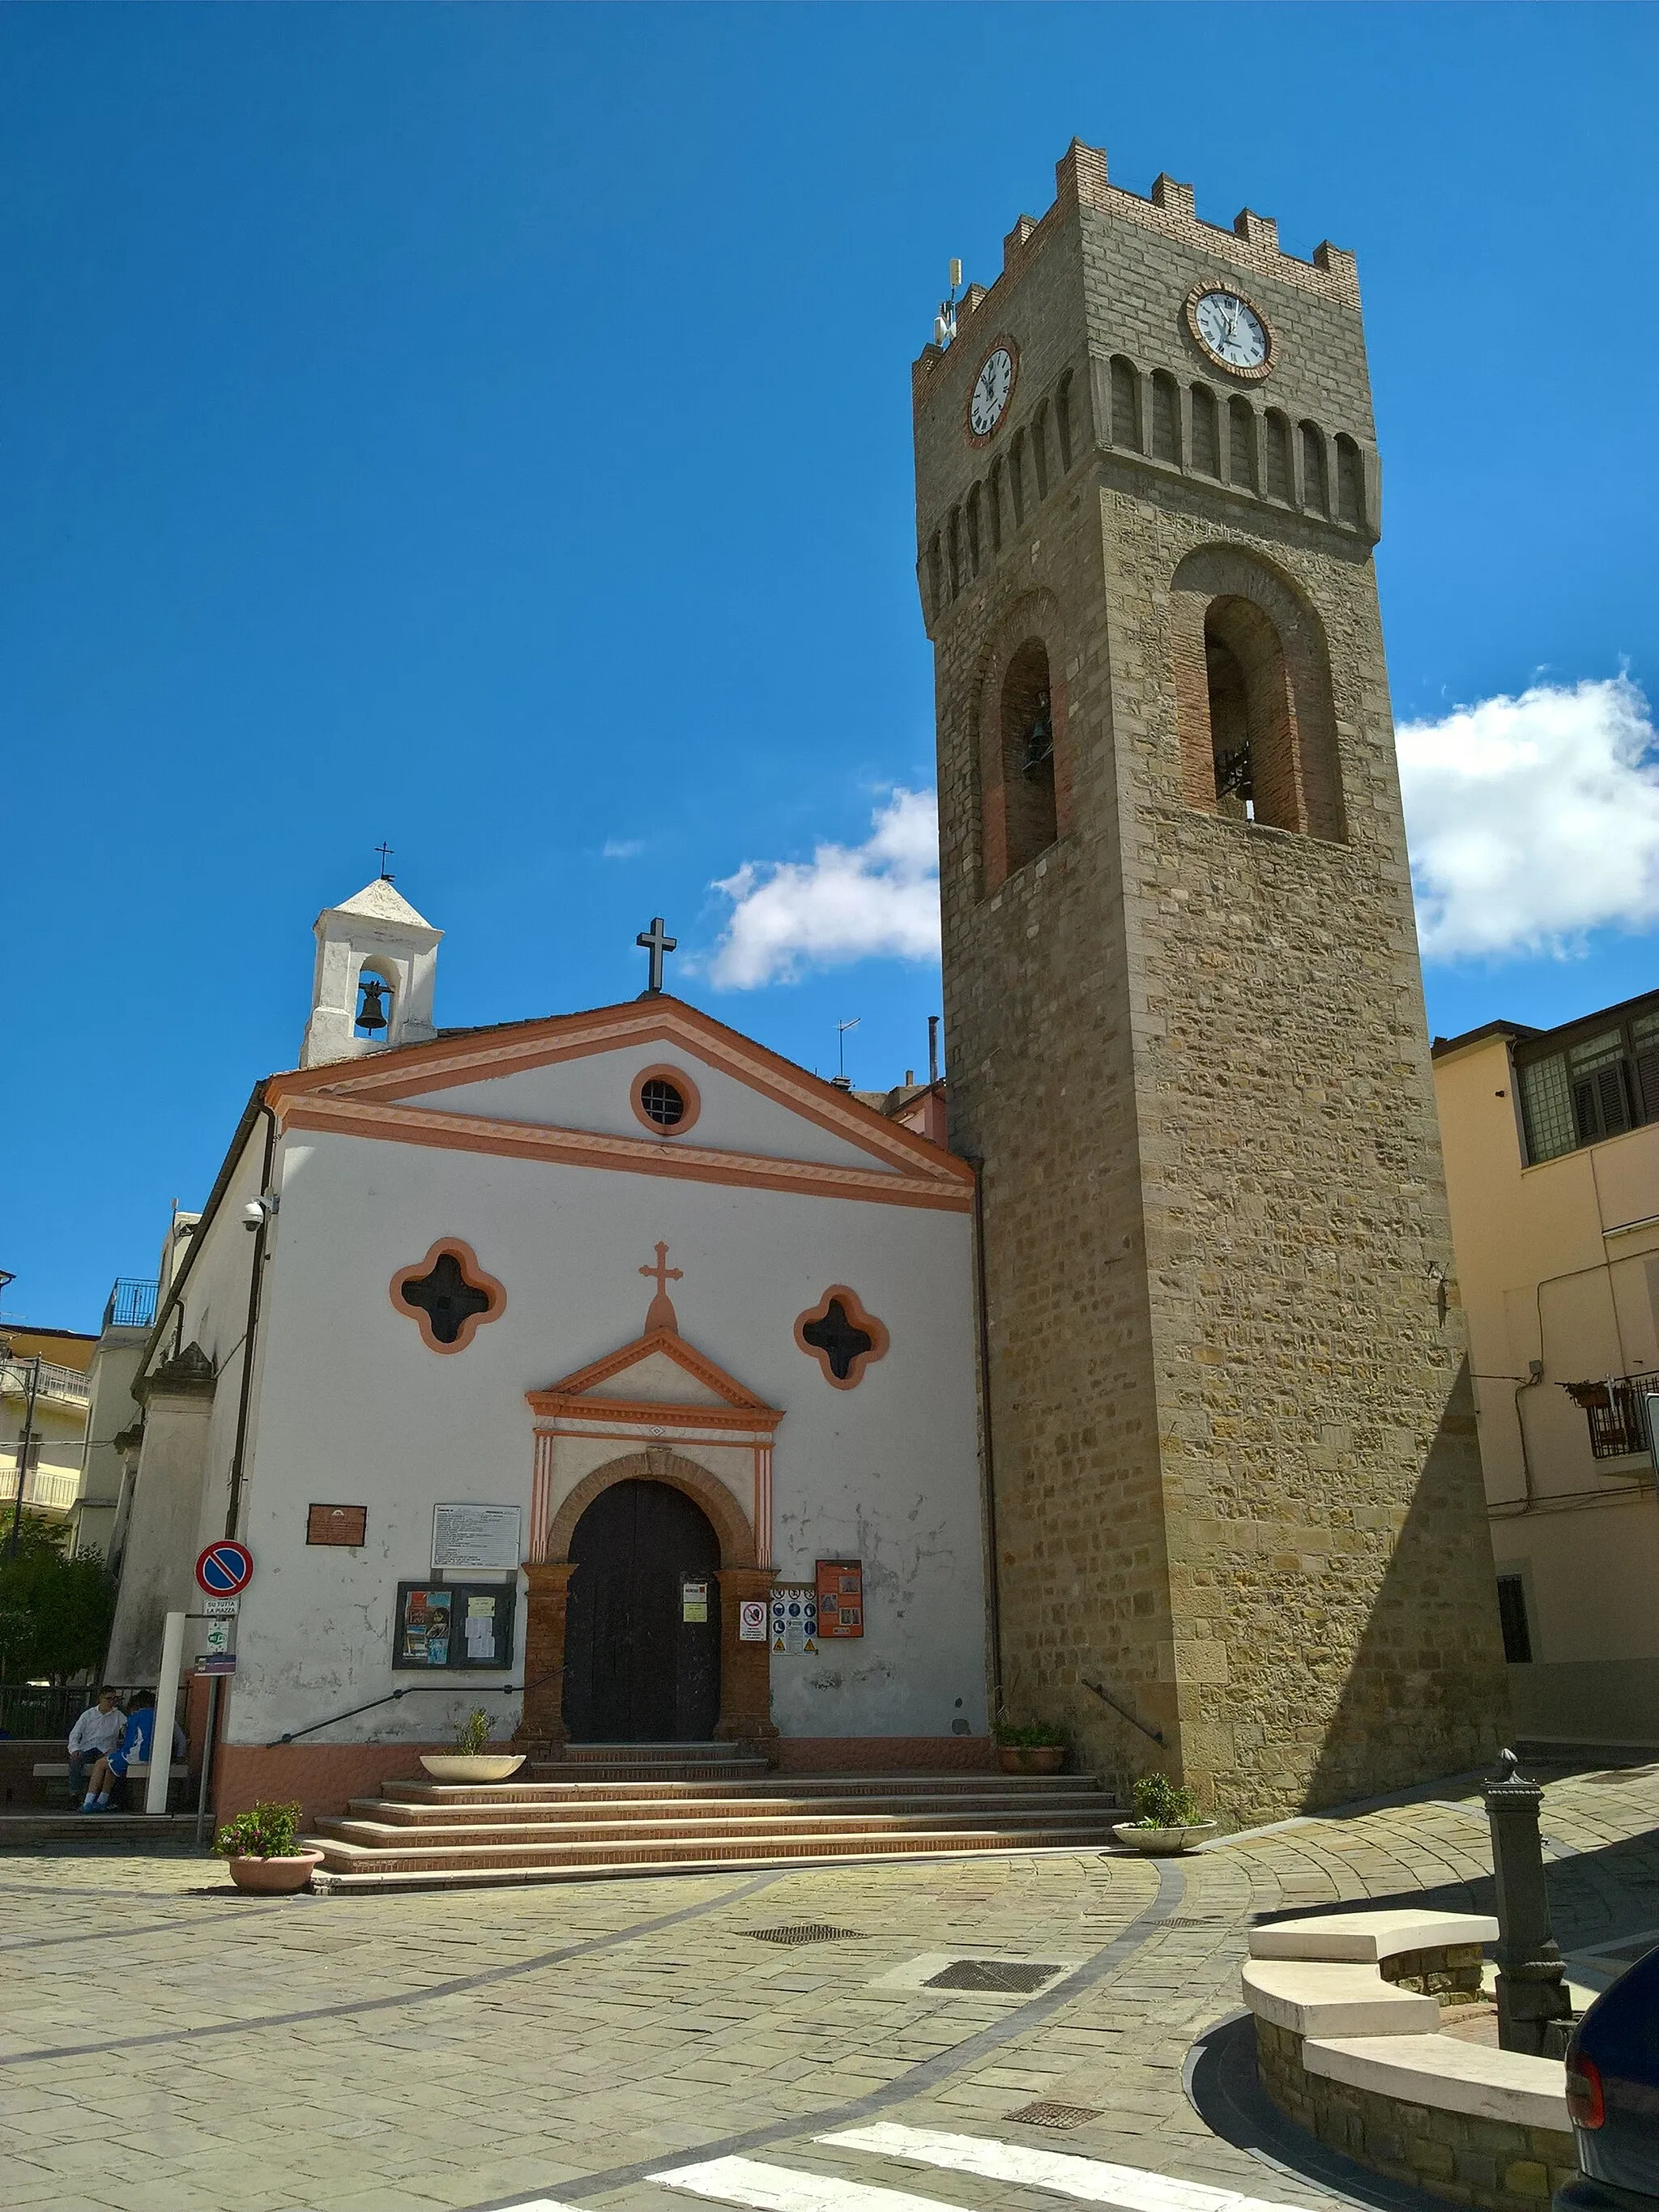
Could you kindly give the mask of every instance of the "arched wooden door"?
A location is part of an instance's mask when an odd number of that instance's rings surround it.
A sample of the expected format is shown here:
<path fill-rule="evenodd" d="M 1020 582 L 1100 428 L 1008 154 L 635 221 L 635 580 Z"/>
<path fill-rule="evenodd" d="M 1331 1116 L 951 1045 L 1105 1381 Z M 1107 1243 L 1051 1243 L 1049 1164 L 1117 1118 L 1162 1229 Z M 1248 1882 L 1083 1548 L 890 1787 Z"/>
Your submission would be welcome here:
<path fill-rule="evenodd" d="M 565 1648 L 564 1720 L 573 1742 L 708 1741 L 719 1719 L 720 1685 L 720 1541 L 713 1525 L 690 1496 L 665 1483 L 633 1479 L 612 1484 L 585 1510 L 573 1531 Z M 702 1604 L 707 1617 L 688 1619 Z"/>

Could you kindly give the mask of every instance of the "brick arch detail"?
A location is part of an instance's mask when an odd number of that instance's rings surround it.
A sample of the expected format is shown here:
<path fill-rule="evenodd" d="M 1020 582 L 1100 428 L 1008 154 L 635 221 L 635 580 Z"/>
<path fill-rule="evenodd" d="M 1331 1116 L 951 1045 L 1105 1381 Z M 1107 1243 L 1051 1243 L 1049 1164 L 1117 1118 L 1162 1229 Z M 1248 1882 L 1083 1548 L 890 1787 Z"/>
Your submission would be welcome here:
<path fill-rule="evenodd" d="M 1182 796 L 1192 807 L 1216 813 L 1205 635 L 1206 617 L 1219 600 L 1240 601 L 1272 628 L 1282 659 L 1282 757 L 1267 770 L 1277 781 L 1280 824 L 1330 842 L 1346 838 L 1328 642 L 1317 613 L 1293 581 L 1261 556 L 1236 547 L 1212 545 L 1196 549 L 1180 562 L 1171 582 L 1171 646 Z"/>
<path fill-rule="evenodd" d="M 981 895 L 991 896 L 1007 878 L 1010 872 L 1002 738 L 1002 690 L 1010 665 L 1021 647 L 1034 639 L 1042 642 L 1048 659 L 1054 732 L 1054 764 L 1056 840 L 1066 838 L 1073 828 L 1073 757 L 1069 731 L 1061 611 L 1054 594 L 1043 589 L 1024 592 L 999 617 L 979 656 L 971 692 L 977 792 Z"/>
<path fill-rule="evenodd" d="M 696 1503 L 713 1524 L 720 1540 L 722 1568 L 754 1568 L 757 1547 L 750 1522 L 734 1496 L 708 1469 L 670 1448 L 650 1447 L 610 1461 L 588 1474 L 575 1486 L 555 1513 L 548 1532 L 545 1556 L 550 1561 L 568 1561 L 571 1540 L 583 1512 L 599 1495 L 617 1483 L 630 1480 L 658 1481 L 680 1490 Z"/>

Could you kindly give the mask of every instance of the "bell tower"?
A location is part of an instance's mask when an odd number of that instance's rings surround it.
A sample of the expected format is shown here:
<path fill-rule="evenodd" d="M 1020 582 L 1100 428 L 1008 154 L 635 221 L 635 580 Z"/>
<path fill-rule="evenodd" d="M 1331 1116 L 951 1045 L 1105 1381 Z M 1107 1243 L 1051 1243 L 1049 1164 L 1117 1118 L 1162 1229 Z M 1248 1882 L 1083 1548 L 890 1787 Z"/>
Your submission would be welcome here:
<path fill-rule="evenodd" d="M 299 1063 L 303 1067 L 352 1058 L 398 1045 L 428 1041 L 437 1034 L 432 1020 L 437 947 L 443 933 L 425 921 L 383 874 L 340 906 L 323 912 L 313 927 L 317 944 L 312 1005 Z"/>
<path fill-rule="evenodd" d="M 1372 555 L 1380 532 L 1380 486 L 1355 262 L 1327 243 L 1307 263 L 1281 252 L 1273 222 L 1245 210 L 1228 231 L 1197 219 L 1191 188 L 1161 176 L 1146 199 L 1109 183 L 1104 154 L 1073 142 L 1048 214 L 1016 223 L 992 287 L 973 286 L 913 368 L 921 597 L 935 654 L 945 994 L 953 1146 L 981 1164 L 989 1364 L 983 1428 L 994 1489 L 1002 1697 L 1009 1716 L 1064 1721 L 1091 1761 L 1120 1781 L 1161 1767 L 1236 1820 L 1267 1820 L 1469 1767 L 1495 1752 L 1508 1708 L 1492 1561 L 1438 1141 Z"/>

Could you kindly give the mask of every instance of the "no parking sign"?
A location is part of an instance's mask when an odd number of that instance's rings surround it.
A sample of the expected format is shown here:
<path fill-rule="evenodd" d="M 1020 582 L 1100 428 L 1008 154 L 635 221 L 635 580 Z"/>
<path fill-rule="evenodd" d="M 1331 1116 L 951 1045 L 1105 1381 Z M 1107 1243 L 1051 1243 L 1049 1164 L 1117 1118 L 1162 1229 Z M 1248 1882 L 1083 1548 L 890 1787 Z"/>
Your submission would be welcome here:
<path fill-rule="evenodd" d="M 195 1564 L 195 1577 L 200 1589 L 210 1597 L 235 1596 L 248 1586 L 253 1572 L 253 1559 L 247 1547 L 236 1540 L 225 1539 L 204 1547 Z"/>

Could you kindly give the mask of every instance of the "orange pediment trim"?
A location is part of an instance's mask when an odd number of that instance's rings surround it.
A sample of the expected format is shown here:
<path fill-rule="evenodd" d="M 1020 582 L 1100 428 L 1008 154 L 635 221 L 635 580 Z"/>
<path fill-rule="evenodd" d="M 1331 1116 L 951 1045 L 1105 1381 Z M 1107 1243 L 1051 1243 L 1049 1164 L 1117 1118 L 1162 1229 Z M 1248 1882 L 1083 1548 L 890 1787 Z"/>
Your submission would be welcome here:
<path fill-rule="evenodd" d="M 783 1416 L 672 1331 L 657 1329 L 540 1390 L 526 1393 L 528 1403 L 538 1414 L 587 1414 L 601 1419 L 647 1419 L 665 1424 L 774 1428 Z M 662 1355 L 723 1401 L 722 1406 L 710 1407 L 593 1395 L 649 1358 Z"/>
<path fill-rule="evenodd" d="M 341 1112 L 336 1127 L 371 1104 L 390 1109 L 382 1127 L 362 1132 L 435 1143 L 441 1122 L 457 1136 L 475 1117 L 417 1114 L 398 1128 L 396 1107 L 422 1094 L 631 1045 L 675 1046 L 869 1153 L 909 1188 L 901 1202 L 928 1202 L 913 1194 L 932 1185 L 945 1206 L 970 1205 L 974 1170 L 941 1146 L 888 1117 L 686 1003 L 665 994 L 583 1012 L 466 1032 L 350 1060 L 276 1074 L 268 1079 L 266 1097 L 281 1118 L 313 1127 L 331 1125 L 313 1118 L 332 1106 Z M 654 1144 L 643 1139 L 639 1148 L 669 1159 L 685 1149 L 667 1133 Z M 493 1128 L 522 1146 L 532 1133 L 530 1125 L 495 1122 Z M 536 1132 L 569 1145 L 580 1133 L 548 1129 Z M 428 1123 L 423 1133 L 414 1133 L 416 1120 Z M 768 1163 L 786 1168 L 806 1164 Z"/>

